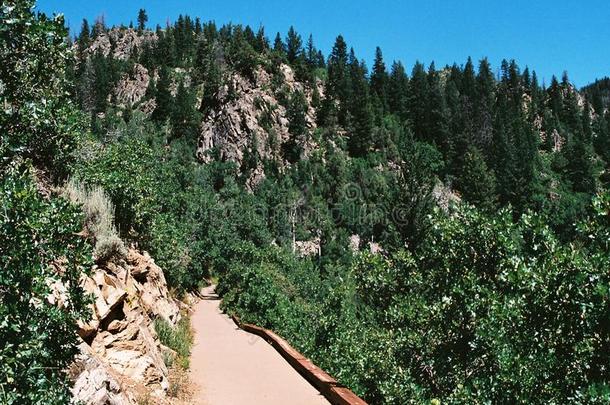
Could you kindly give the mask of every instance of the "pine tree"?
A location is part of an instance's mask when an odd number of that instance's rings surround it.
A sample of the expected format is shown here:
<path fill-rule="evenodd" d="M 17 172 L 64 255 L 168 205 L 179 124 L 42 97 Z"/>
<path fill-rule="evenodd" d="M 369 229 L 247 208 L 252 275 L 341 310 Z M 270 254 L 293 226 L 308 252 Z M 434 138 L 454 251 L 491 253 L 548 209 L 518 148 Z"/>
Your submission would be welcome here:
<path fill-rule="evenodd" d="M 447 113 L 449 115 L 447 123 L 448 129 L 451 135 L 446 143 L 447 150 L 445 150 L 446 169 L 454 174 L 458 174 L 461 172 L 468 147 L 473 144 L 474 134 L 472 111 L 472 107 L 468 97 L 460 92 L 459 87 L 462 83 L 463 79 L 461 69 L 455 65 L 446 80 L 444 93 Z"/>
<path fill-rule="evenodd" d="M 156 47 L 156 53 L 155 57 L 157 61 L 161 61 L 166 66 L 175 66 L 177 58 L 176 55 L 176 48 L 175 44 L 174 37 L 169 27 L 164 31 L 162 31 L 159 26 L 156 31 L 158 39 Z"/>
<path fill-rule="evenodd" d="M 385 64 L 383 60 L 383 56 L 380 47 L 376 47 L 375 59 L 373 69 L 371 77 L 371 88 L 372 94 L 376 96 L 381 104 L 384 112 L 388 109 L 387 91 L 388 75 Z"/>
<path fill-rule="evenodd" d="M 515 152 L 515 160 L 516 164 L 515 176 L 516 182 L 513 188 L 513 202 L 518 212 L 522 212 L 526 209 L 531 208 L 538 208 L 534 205 L 538 200 L 538 196 L 541 192 L 541 187 L 538 174 L 540 171 L 540 159 L 538 149 L 538 144 L 539 136 L 535 132 L 523 113 L 518 115 L 513 124 L 513 129 L 514 133 L 513 138 L 516 145 Z"/>
<path fill-rule="evenodd" d="M 326 67 L 326 63 L 325 58 L 321 50 L 318 50 L 317 61 L 317 67 L 320 68 L 324 68 Z"/>
<path fill-rule="evenodd" d="M 424 66 L 420 62 L 416 62 L 412 72 L 411 79 L 409 82 L 408 102 L 408 107 L 409 117 L 415 138 L 419 140 L 425 140 L 427 135 L 426 130 L 427 101 L 429 97 L 429 86 Z"/>
<path fill-rule="evenodd" d="M 516 182 L 515 174 L 516 170 L 514 143 L 511 138 L 511 128 L 512 124 L 508 110 L 508 98 L 504 90 L 499 92 L 494 120 L 493 139 L 491 146 L 490 162 L 491 160 L 497 181 L 497 190 L 501 204 L 506 205 L 514 201 L 514 190 Z"/>
<path fill-rule="evenodd" d="M 303 137 L 306 133 L 308 129 L 306 118 L 306 115 L 308 106 L 307 101 L 302 91 L 297 90 L 291 95 L 286 112 L 289 123 L 289 133 L 298 137 Z"/>
<path fill-rule="evenodd" d="M 80 33 L 77 39 L 78 49 L 81 54 L 90 44 L 90 29 L 89 24 L 87 19 L 83 19 Z"/>
<path fill-rule="evenodd" d="M 465 154 L 464 163 L 459 176 L 459 188 L 465 200 L 474 205 L 488 211 L 492 210 L 495 206 L 496 202 L 495 185 L 496 180 L 494 174 L 489 169 L 480 151 L 476 147 L 470 146 Z"/>
<path fill-rule="evenodd" d="M 315 46 L 314 44 L 313 35 L 309 35 L 307 43 L 305 52 L 306 60 L 308 67 L 313 70 L 317 67 L 317 59 L 318 51 Z"/>
<path fill-rule="evenodd" d="M 532 70 L 531 79 L 529 80 L 528 93 L 531 100 L 529 110 L 529 115 L 530 122 L 534 122 L 535 119 L 542 114 L 544 109 L 543 102 L 536 72 Z"/>
<path fill-rule="evenodd" d="M 603 108 L 596 111 L 601 111 L 595 115 L 593 122 L 593 130 L 596 136 L 594 137 L 593 144 L 597 153 L 606 163 L 606 165 L 610 165 L 610 113 L 603 114 Z"/>
<path fill-rule="evenodd" d="M 243 36 L 245 40 L 252 48 L 256 49 L 257 45 L 256 35 L 252 29 L 248 24 L 243 31 Z"/>
<path fill-rule="evenodd" d="M 148 22 L 148 18 L 147 14 L 145 10 L 141 8 L 138 13 L 138 19 L 137 17 L 138 25 L 138 31 L 141 32 L 145 30 L 146 28 L 146 23 Z"/>
<path fill-rule="evenodd" d="M 366 155 L 375 143 L 373 139 L 373 125 L 374 117 L 370 94 L 369 93 L 369 85 L 366 79 L 366 67 L 364 62 L 358 62 L 354 55 L 352 50 L 350 58 L 350 80 L 352 87 L 351 92 L 351 99 L 349 103 L 349 111 L 351 119 L 352 130 L 350 134 L 348 146 L 350 154 L 357 157 Z"/>
<path fill-rule="evenodd" d="M 215 23 L 213 21 L 203 25 L 202 30 L 203 36 L 205 40 L 209 43 L 213 43 L 218 39 L 219 35 L 218 30 Z"/>
<path fill-rule="evenodd" d="M 199 36 L 202 32 L 202 26 L 200 17 L 196 17 L 195 22 L 195 26 L 194 31 L 197 38 L 199 37 Z"/>
<path fill-rule="evenodd" d="M 567 143 L 562 151 L 567 162 L 566 173 L 568 180 L 572 183 L 572 187 L 575 192 L 579 192 L 593 194 L 596 188 L 593 161 L 593 152 L 591 144 L 591 127 L 588 102 L 585 106 L 585 110 L 581 113 L 575 90 L 573 90 L 565 72 L 562 82 L 566 95 L 564 101 L 561 117 L 562 122 L 568 130 Z"/>
<path fill-rule="evenodd" d="M 549 105 L 552 111 L 555 115 L 559 117 L 562 111 L 563 107 L 563 92 L 561 87 L 555 76 L 552 75 L 551 84 L 548 90 L 549 100 Z"/>
<path fill-rule="evenodd" d="M 592 162 L 593 154 L 590 145 L 581 138 L 573 138 L 568 143 L 563 150 L 565 156 L 568 163 L 566 168 L 567 172 L 567 177 L 571 183 L 574 191 L 584 193 L 591 195 L 595 193 L 596 189 L 593 160 Z"/>
<path fill-rule="evenodd" d="M 105 112 L 108 106 L 108 99 L 114 87 L 114 85 L 119 78 L 119 72 L 117 68 L 116 63 L 111 57 L 105 57 L 102 50 L 98 49 L 91 59 L 90 63 L 91 71 L 85 84 L 87 93 L 92 94 L 88 97 L 92 102 L 92 107 L 91 112 L 96 113 Z"/>
<path fill-rule="evenodd" d="M 475 132 L 474 137 L 474 142 L 479 149 L 483 152 L 489 162 L 490 155 L 489 153 L 490 147 L 493 137 L 493 123 L 496 85 L 490 65 L 487 59 L 482 59 L 479 64 L 478 72 L 476 78 L 474 114 L 475 114 L 474 123 Z"/>
<path fill-rule="evenodd" d="M 94 40 L 100 35 L 105 33 L 107 29 L 105 23 L 105 19 L 103 15 L 97 17 L 92 30 L 92 39 Z"/>
<path fill-rule="evenodd" d="M 338 36 L 332 49 L 328 62 L 328 89 L 331 96 L 336 97 L 339 101 L 344 101 L 347 94 L 349 85 L 347 78 L 349 73 L 347 66 L 348 61 L 347 46 L 342 36 Z"/>
<path fill-rule="evenodd" d="M 302 150 L 301 145 L 307 141 L 308 126 L 307 125 L 306 114 L 308 106 L 307 101 L 303 93 L 297 90 L 292 95 L 289 101 L 286 113 L 289 123 L 289 128 L 290 135 L 289 139 L 282 147 L 284 156 L 289 162 L 294 163 L 300 159 Z"/>
<path fill-rule="evenodd" d="M 348 62 L 347 45 L 340 34 L 336 40 L 328 60 L 328 73 L 327 96 L 323 102 L 321 118 L 328 119 L 335 114 L 335 100 L 339 103 L 336 114 L 339 124 L 345 125 L 347 117 L 347 106 L 350 100 L 350 73 L 348 67 Z"/>
<path fill-rule="evenodd" d="M 477 89 L 474 69 L 474 65 L 471 57 L 468 57 L 467 61 L 464 67 L 463 73 L 461 79 L 460 93 L 467 98 L 467 102 L 472 105 L 475 101 L 476 97 L 476 89 Z"/>
<path fill-rule="evenodd" d="M 531 92 L 531 77 L 528 66 L 527 65 L 522 74 L 522 82 L 525 89 L 528 94 Z"/>
<path fill-rule="evenodd" d="M 392 65 L 391 72 L 389 77 L 387 90 L 388 94 L 388 104 L 390 112 L 397 115 L 402 121 L 406 121 L 408 117 L 407 101 L 409 88 L 409 79 L 402 63 L 395 61 Z"/>
<path fill-rule="evenodd" d="M 523 107 L 522 98 L 523 91 L 522 78 L 518 67 L 514 61 L 508 62 L 503 60 L 501 82 L 498 89 L 494 135 L 493 152 L 491 158 L 494 163 L 494 169 L 498 183 L 498 192 L 502 204 L 512 203 L 518 215 L 528 208 L 534 208 L 533 203 L 538 201 L 542 190 L 538 174 L 540 170 L 540 160 L 538 150 L 538 135 L 534 133 L 532 125 L 529 123 L 526 112 Z"/>
<path fill-rule="evenodd" d="M 159 78 L 156 85 L 156 93 L 155 97 L 156 101 L 156 107 L 152 114 L 153 120 L 160 123 L 165 121 L 172 113 L 174 100 L 170 91 L 171 81 L 170 73 L 167 67 L 164 66 L 159 69 Z"/>
<path fill-rule="evenodd" d="M 257 30 L 256 39 L 256 44 L 255 48 L 257 52 L 262 53 L 269 49 L 269 42 L 265 34 L 264 27 L 260 26 L 258 32 Z"/>
<path fill-rule="evenodd" d="M 584 135 L 580 109 L 578 102 L 576 91 L 569 81 L 567 72 L 564 72 L 561 85 L 563 97 L 563 102 L 559 117 L 561 121 L 565 126 L 567 130 L 578 137 Z"/>
<path fill-rule="evenodd" d="M 184 86 L 184 82 L 182 80 L 178 87 L 171 113 L 171 121 L 174 138 L 184 138 L 190 142 L 195 142 L 197 135 L 197 129 L 199 121 L 197 112 L 195 108 L 195 98 L 189 89 Z"/>
<path fill-rule="evenodd" d="M 279 31 L 276 35 L 274 42 L 274 51 L 283 58 L 286 57 L 286 47 L 282 39 L 280 34 Z"/>
<path fill-rule="evenodd" d="M 301 55 L 302 51 L 302 41 L 301 37 L 295 30 L 293 26 L 291 26 L 288 32 L 286 39 L 286 49 L 287 59 L 290 64 L 294 64 L 298 60 Z"/>
<path fill-rule="evenodd" d="M 217 54 L 221 51 L 217 47 L 213 46 L 202 56 L 201 62 L 201 79 L 204 83 L 201 104 L 199 110 L 202 113 L 206 115 L 211 111 L 218 107 L 218 91 L 222 84 L 223 80 L 223 76 L 221 64 L 219 61 L 221 59 L 221 55 Z"/>
<path fill-rule="evenodd" d="M 435 144 L 445 158 L 449 155 L 449 115 L 444 94 L 438 73 L 435 69 L 434 63 L 431 63 L 428 73 L 428 96 L 425 117 L 425 128 L 426 140 Z"/>

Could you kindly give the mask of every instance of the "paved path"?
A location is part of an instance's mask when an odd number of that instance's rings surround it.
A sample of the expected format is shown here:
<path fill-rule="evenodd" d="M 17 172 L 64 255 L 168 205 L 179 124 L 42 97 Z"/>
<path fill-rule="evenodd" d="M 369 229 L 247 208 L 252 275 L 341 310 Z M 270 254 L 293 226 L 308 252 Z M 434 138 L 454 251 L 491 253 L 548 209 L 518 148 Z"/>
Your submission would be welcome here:
<path fill-rule="evenodd" d="M 191 319 L 195 334 L 195 340 L 190 363 L 192 381 L 198 386 L 194 399 L 195 404 L 212 405 L 275 404 L 309 405 L 328 404 L 324 397 L 289 365 L 276 350 L 259 337 L 240 330 L 229 317 L 221 313 L 219 306 L 220 301 L 214 293 L 213 287 L 209 287 L 204 290 L 205 299 L 198 303 Z"/>

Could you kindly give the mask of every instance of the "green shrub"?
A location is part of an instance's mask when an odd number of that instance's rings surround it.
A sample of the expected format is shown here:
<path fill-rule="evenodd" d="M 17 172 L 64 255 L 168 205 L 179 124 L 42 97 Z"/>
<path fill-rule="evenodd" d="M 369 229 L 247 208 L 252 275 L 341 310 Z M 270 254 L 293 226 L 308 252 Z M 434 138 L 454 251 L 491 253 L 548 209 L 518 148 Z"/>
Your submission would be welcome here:
<path fill-rule="evenodd" d="M 190 318 L 184 315 L 174 327 L 162 318 L 157 318 L 154 323 L 155 330 L 161 343 L 176 352 L 177 358 L 171 360 L 177 362 L 183 369 L 188 369 L 189 365 L 189 359 L 191 350 L 193 343 L 193 335 L 190 323 Z"/>
<path fill-rule="evenodd" d="M 69 98 L 66 70 L 67 62 L 72 56 L 66 40 L 67 32 L 64 26 L 63 15 L 52 18 L 33 12 L 34 0 L 3 2 L 0 11 L 0 79 L 1 86 L 0 97 L 0 146 L 0 171 L 14 157 L 19 156 L 32 160 L 36 167 L 45 168 L 52 177 L 63 177 L 68 174 L 73 152 L 76 146 L 84 123 L 83 114 L 79 113 Z"/>
<path fill-rule="evenodd" d="M 105 147 L 93 148 L 86 146 L 87 154 L 87 160 L 81 160 L 76 166 L 74 177 L 79 182 L 90 187 L 100 187 L 107 193 L 116 208 L 116 219 L 123 237 L 133 232 L 137 234 L 145 232 L 155 208 L 153 197 L 156 189 L 154 179 L 156 161 L 159 156 L 155 155 L 152 149 L 143 141 L 131 138 Z"/>
<path fill-rule="evenodd" d="M 79 236 L 82 226 L 82 213 L 62 198 L 45 199 L 39 195 L 30 171 L 22 166 L 13 165 L 0 176 L 0 204 L 2 208 L 0 219 L 0 340 L 0 402 L 5 404 L 30 403 L 68 403 L 69 394 L 65 371 L 77 351 L 76 319 L 87 319 L 90 315 L 84 293 L 79 284 L 79 276 L 89 271 L 91 264 L 91 250 L 85 239 Z M 67 288 L 61 299 L 49 300 L 54 282 Z"/>
<path fill-rule="evenodd" d="M 338 269 L 336 279 L 327 266 L 326 282 L 313 272 L 302 273 L 303 264 L 287 261 L 269 251 L 246 252 L 235 260 L 221 279 L 218 291 L 222 294 L 224 307 L 239 314 L 243 319 L 275 330 L 320 366 L 371 403 L 476 403 L 607 403 L 610 398 L 610 356 L 605 348 L 610 344 L 608 299 L 610 288 L 608 245 L 608 210 L 610 198 L 606 194 L 598 197 L 593 204 L 597 214 L 579 228 L 580 235 L 573 244 L 562 245 L 540 215 L 526 214 L 516 224 L 508 210 L 489 217 L 467 207 L 460 208 L 448 215 L 438 212 L 432 217 L 430 231 L 414 251 L 402 250 L 388 256 L 363 255 L 349 272 Z"/>

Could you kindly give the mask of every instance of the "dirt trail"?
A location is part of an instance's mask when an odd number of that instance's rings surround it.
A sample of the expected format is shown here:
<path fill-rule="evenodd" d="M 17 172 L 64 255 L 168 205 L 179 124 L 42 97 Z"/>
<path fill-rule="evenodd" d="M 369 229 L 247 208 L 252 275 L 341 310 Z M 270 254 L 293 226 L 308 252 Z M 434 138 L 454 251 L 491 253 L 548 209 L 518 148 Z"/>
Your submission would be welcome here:
<path fill-rule="evenodd" d="M 276 350 L 259 337 L 240 330 L 229 317 L 222 313 L 219 308 L 219 300 L 211 286 L 204 290 L 205 299 L 196 305 L 192 319 L 192 323 L 195 333 L 195 341 L 191 358 L 191 380 L 197 384 L 197 391 L 194 397 L 194 403 L 203 405 L 284 404 L 305 405 L 328 404 L 327 400 L 286 362 Z"/>

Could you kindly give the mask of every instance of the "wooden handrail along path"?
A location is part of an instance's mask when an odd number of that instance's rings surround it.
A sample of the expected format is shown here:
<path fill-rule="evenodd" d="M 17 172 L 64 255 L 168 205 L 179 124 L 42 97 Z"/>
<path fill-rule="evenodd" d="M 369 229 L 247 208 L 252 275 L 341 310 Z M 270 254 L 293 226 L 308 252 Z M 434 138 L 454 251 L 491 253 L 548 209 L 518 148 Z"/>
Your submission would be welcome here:
<path fill-rule="evenodd" d="M 285 340 L 270 330 L 246 323 L 242 323 L 237 316 L 233 315 L 232 318 L 236 325 L 243 330 L 256 335 L 264 339 L 281 354 L 288 363 L 296 370 L 326 398 L 330 402 L 335 405 L 367 405 L 367 403 L 324 371 L 318 367 L 310 360 L 304 356 L 295 349 Z"/>

